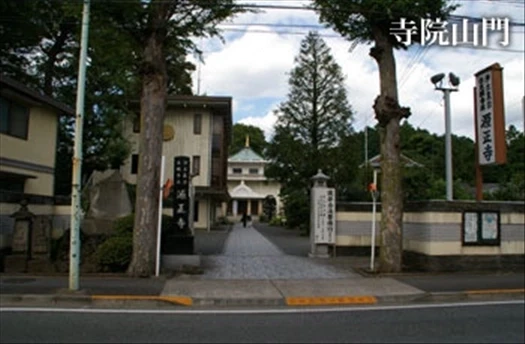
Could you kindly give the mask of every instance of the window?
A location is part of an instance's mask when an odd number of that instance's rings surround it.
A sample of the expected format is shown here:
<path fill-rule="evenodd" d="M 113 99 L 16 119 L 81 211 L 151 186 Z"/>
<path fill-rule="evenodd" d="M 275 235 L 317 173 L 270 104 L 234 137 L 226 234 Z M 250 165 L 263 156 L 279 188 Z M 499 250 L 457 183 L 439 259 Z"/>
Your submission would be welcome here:
<path fill-rule="evenodd" d="M 250 168 L 249 170 L 249 174 L 258 174 L 259 172 L 260 171 L 256 168 Z"/>
<path fill-rule="evenodd" d="M 234 168 L 232 169 L 233 173 L 234 174 L 242 174 L 242 168 Z"/>
<path fill-rule="evenodd" d="M 8 100 L 0 96 L 0 133 L 1 133 L 20 138 L 26 140 L 28 135 L 29 113 L 29 108 L 26 107 Z"/>
<path fill-rule="evenodd" d="M 140 114 L 136 114 L 133 120 L 133 133 L 140 133 L 141 126 L 140 119 Z"/>
<path fill-rule="evenodd" d="M 194 222 L 198 222 L 199 220 L 199 203 L 198 201 L 194 201 Z"/>
<path fill-rule="evenodd" d="M 194 134 L 200 135 L 201 134 L 202 126 L 202 115 L 200 114 L 194 114 L 194 123 L 193 128 Z"/>
<path fill-rule="evenodd" d="M 192 170 L 192 174 L 197 175 L 201 174 L 200 173 L 200 156 L 193 156 L 193 163 Z"/>
<path fill-rule="evenodd" d="M 133 174 L 133 175 L 138 173 L 138 162 L 139 158 L 138 154 L 133 154 L 131 158 L 132 158 L 131 163 L 131 174 Z"/>

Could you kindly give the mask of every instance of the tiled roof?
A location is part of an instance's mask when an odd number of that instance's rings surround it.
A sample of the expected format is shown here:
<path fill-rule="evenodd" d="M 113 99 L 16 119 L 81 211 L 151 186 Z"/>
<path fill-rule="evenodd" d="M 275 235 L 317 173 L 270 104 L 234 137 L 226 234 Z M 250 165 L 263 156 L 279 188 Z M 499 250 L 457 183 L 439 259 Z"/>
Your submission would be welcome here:
<path fill-rule="evenodd" d="M 65 104 L 58 101 L 53 98 L 46 95 L 40 93 L 28 87 L 22 83 L 8 77 L 4 75 L 0 75 L 0 90 L 5 88 L 9 88 L 20 94 L 38 101 L 48 105 L 55 109 L 60 111 L 67 115 L 73 116 L 76 112 L 72 108 Z"/>
<path fill-rule="evenodd" d="M 249 147 L 246 147 L 234 155 L 229 158 L 228 161 L 233 162 L 265 162 L 265 159 L 256 153 Z"/>

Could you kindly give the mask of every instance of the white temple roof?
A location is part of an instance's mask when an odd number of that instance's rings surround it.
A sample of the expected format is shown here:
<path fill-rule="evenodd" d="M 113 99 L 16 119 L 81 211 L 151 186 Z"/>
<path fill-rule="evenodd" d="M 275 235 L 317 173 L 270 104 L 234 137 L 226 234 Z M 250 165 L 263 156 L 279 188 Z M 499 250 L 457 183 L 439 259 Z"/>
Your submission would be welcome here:
<path fill-rule="evenodd" d="M 238 199 L 261 199 L 265 197 L 265 196 L 253 191 L 250 187 L 245 184 L 243 179 L 240 184 L 233 188 L 231 192 L 230 191 L 231 198 Z"/>

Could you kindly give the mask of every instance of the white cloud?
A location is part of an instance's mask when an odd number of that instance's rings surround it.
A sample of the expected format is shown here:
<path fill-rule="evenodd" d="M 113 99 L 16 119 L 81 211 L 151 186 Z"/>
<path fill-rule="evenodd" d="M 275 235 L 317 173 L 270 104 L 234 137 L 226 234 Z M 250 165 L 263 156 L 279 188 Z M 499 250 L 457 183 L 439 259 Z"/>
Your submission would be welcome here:
<path fill-rule="evenodd" d="M 270 97 L 281 96 L 287 92 L 287 79 L 284 71 L 291 69 L 296 48 L 300 41 L 273 33 L 265 34 L 250 33 L 250 30 L 260 30 L 262 27 L 252 27 L 242 37 L 225 46 L 223 50 L 209 54 L 205 59 L 205 63 L 201 68 L 201 89 L 210 94 L 215 93 L 231 94 L 237 97 Z M 269 28 L 262 28 L 267 30 L 271 32 Z"/>
<path fill-rule="evenodd" d="M 451 94 L 452 129 L 455 134 L 473 137 L 473 99 L 474 73 L 496 62 L 504 67 L 504 83 L 506 114 L 506 122 L 523 129 L 523 117 L 521 106 L 524 84 L 523 27 L 513 27 L 511 33 L 511 45 L 505 50 L 492 45 L 496 50 L 432 46 L 428 48 L 412 47 L 407 51 L 396 51 L 397 78 L 401 105 L 410 107 L 412 111 L 409 123 L 441 135 L 445 129 L 442 93 L 435 90 L 429 79 L 433 74 L 453 72 L 461 77 L 459 91 Z M 288 92 L 288 72 L 292 69 L 294 57 L 298 54 L 300 42 L 309 28 L 285 28 L 266 25 L 251 26 L 243 33 L 226 31 L 227 43 L 223 45 L 216 39 L 203 42 L 205 63 L 201 68 L 201 93 L 205 92 L 210 95 L 229 95 L 233 97 L 235 116 L 240 122 L 260 126 L 269 137 L 275 118 L 273 111 L 279 102 L 285 99 Z M 323 30 L 322 34 L 347 78 L 348 97 L 355 111 L 354 128 L 361 131 L 364 125 L 376 125 L 372 108 L 373 102 L 379 92 L 379 78 L 375 61 L 368 54 L 370 45 L 359 45 L 351 52 L 347 51 L 351 44 L 330 30 Z M 297 10 L 267 10 L 263 13 L 245 13 L 232 20 L 237 26 L 222 26 L 228 28 L 243 29 L 239 24 L 255 23 L 264 24 L 278 23 L 319 25 L 316 14 L 311 11 Z M 509 16 L 514 22 L 523 22 L 523 6 L 508 5 L 477 2 L 475 7 L 472 3 L 461 2 L 464 6 L 456 14 L 475 16 Z M 289 6 L 300 6 L 298 1 L 254 1 L 258 3 Z M 304 33 L 299 35 L 276 33 L 283 31 Z M 257 33 L 264 30 L 270 33 Z"/>
<path fill-rule="evenodd" d="M 277 117 L 274 111 L 269 111 L 267 114 L 261 117 L 254 117 L 252 116 L 244 118 L 238 122 L 240 123 L 250 125 L 258 127 L 263 130 L 266 140 L 270 140 L 273 134 L 274 129 L 273 128 L 276 121 Z"/>

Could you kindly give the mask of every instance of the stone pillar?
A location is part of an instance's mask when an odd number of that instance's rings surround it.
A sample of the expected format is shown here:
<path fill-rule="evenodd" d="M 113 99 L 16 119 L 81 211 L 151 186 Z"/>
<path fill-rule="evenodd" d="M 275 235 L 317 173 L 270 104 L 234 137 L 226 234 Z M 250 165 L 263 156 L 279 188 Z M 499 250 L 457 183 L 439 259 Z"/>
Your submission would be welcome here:
<path fill-rule="evenodd" d="M 227 209 L 228 203 L 226 202 L 222 202 L 221 207 L 221 212 L 222 210 L 221 216 L 226 217 L 227 215 Z"/>
<path fill-rule="evenodd" d="M 263 204 L 262 200 L 258 200 L 257 203 L 258 201 L 258 213 L 260 217 L 263 213 Z"/>
<path fill-rule="evenodd" d="M 233 200 L 232 209 L 233 216 L 237 216 L 238 208 L 238 202 L 237 200 Z"/>
<path fill-rule="evenodd" d="M 311 191 L 311 203 L 310 236 L 311 250 L 309 257 L 326 258 L 330 258 L 330 246 L 334 246 L 336 237 L 335 228 L 335 189 L 327 187 L 326 183 L 329 177 L 323 174 L 320 168 L 317 174 L 312 178 L 313 184 Z"/>
<path fill-rule="evenodd" d="M 251 199 L 247 199 L 246 201 L 247 205 L 247 209 L 246 211 L 247 215 L 250 215 L 251 213 Z"/>
<path fill-rule="evenodd" d="M 25 199 L 20 202 L 21 208 L 10 216 L 15 219 L 14 229 L 12 243 L 12 249 L 13 253 L 17 254 L 21 253 L 25 253 L 29 261 L 32 257 L 33 245 L 32 241 L 33 237 L 33 224 L 35 216 L 33 213 L 28 210 L 28 203 Z"/>

